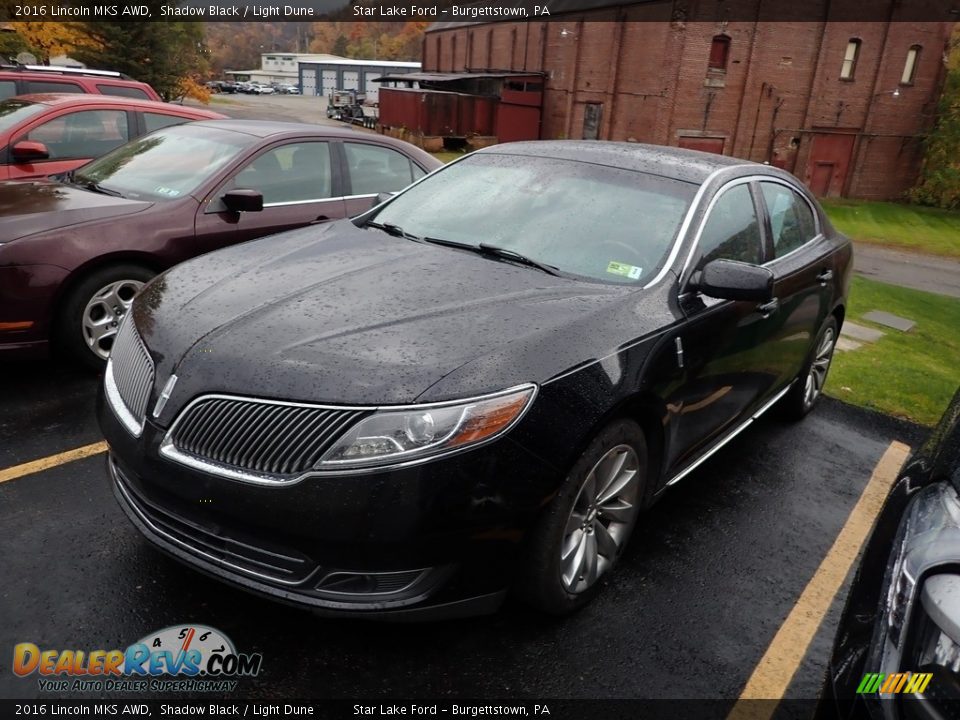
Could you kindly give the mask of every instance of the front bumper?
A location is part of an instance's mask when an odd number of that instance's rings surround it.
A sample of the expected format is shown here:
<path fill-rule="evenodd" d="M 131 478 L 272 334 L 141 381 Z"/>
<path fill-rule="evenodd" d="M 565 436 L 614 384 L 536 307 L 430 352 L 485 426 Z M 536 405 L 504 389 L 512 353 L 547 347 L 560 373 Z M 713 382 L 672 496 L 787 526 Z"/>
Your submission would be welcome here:
<path fill-rule="evenodd" d="M 509 436 L 473 451 L 417 466 L 362 475 L 309 477 L 291 485 L 263 486 L 221 477 L 168 460 L 158 453 L 164 430 L 148 421 L 137 439 L 122 426 L 100 392 L 97 413 L 111 451 L 108 461 L 114 494 L 133 524 L 156 546 L 182 562 L 240 588 L 326 614 L 346 614 L 376 617 L 431 619 L 490 613 L 500 606 L 512 581 L 524 536 L 562 479 L 557 471 L 510 440 Z"/>

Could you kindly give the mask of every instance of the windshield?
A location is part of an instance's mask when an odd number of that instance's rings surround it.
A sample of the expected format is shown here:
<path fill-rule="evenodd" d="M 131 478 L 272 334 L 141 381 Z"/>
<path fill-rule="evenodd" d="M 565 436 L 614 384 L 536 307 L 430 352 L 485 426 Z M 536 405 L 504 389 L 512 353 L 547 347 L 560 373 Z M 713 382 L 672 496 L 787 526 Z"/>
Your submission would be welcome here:
<path fill-rule="evenodd" d="M 211 128 L 182 125 L 163 129 L 129 143 L 88 164 L 74 173 L 74 180 L 81 184 L 94 184 L 105 191 L 117 193 L 126 198 L 156 201 L 173 200 L 189 194 L 245 149 L 256 142 L 255 138 L 243 134 Z"/>
<path fill-rule="evenodd" d="M 654 175 L 577 161 L 496 154 L 477 154 L 453 164 L 402 193 L 371 219 L 381 225 L 397 226 L 410 235 L 479 247 L 481 243 L 506 249 L 569 274 L 612 283 L 641 284 L 649 280 L 666 259 L 697 186 Z"/>
<path fill-rule="evenodd" d="M 0 133 L 6 132 L 18 125 L 22 122 L 43 112 L 47 107 L 46 105 L 15 99 L 8 99 L 0 102 Z"/>

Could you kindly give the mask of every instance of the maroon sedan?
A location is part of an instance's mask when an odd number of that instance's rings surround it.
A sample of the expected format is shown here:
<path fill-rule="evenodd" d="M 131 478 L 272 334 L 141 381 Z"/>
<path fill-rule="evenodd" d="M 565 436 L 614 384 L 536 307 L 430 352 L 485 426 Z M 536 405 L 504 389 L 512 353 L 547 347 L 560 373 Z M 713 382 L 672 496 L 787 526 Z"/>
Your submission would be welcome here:
<path fill-rule="evenodd" d="M 166 128 L 136 140 L 57 180 L 0 182 L 0 357 L 46 350 L 51 343 L 92 367 L 101 367 L 109 353 L 120 320 L 138 289 L 156 274 L 188 258 L 232 244 L 299 227 L 355 215 L 373 206 L 379 193 L 398 191 L 441 165 L 434 157 L 407 143 L 357 130 L 275 122 L 213 120 Z"/>

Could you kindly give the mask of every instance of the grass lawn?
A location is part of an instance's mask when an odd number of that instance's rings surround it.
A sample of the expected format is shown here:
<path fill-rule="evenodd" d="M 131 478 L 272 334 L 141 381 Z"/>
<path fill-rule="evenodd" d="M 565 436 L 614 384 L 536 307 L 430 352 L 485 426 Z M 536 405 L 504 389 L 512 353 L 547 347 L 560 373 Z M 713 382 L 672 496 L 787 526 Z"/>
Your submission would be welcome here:
<path fill-rule="evenodd" d="M 837 199 L 820 201 L 836 228 L 856 241 L 950 257 L 960 257 L 960 212 L 888 202 L 872 202 Z"/>
<path fill-rule="evenodd" d="M 960 383 L 960 299 L 894 286 L 855 276 L 846 319 L 881 330 L 887 333 L 875 343 L 862 345 L 858 350 L 836 353 L 826 387 L 827 394 L 849 403 L 867 407 L 927 425 L 935 424 Z M 915 321 L 916 325 L 908 334 L 864 321 L 861 315 L 875 309 L 884 310 Z"/>

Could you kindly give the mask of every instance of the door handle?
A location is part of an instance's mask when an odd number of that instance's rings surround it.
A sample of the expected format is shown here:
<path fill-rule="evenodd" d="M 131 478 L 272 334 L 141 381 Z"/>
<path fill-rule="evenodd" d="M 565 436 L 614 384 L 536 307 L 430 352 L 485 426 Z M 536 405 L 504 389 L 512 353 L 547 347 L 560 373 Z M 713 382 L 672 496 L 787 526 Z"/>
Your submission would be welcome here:
<path fill-rule="evenodd" d="M 823 271 L 817 276 L 817 280 L 818 280 L 821 286 L 825 286 L 833 277 L 833 271 L 828 269 Z"/>
<path fill-rule="evenodd" d="M 778 310 L 780 306 L 780 302 L 778 298 L 775 298 L 766 303 L 759 304 L 756 309 L 762 316 L 765 319 Z"/>

